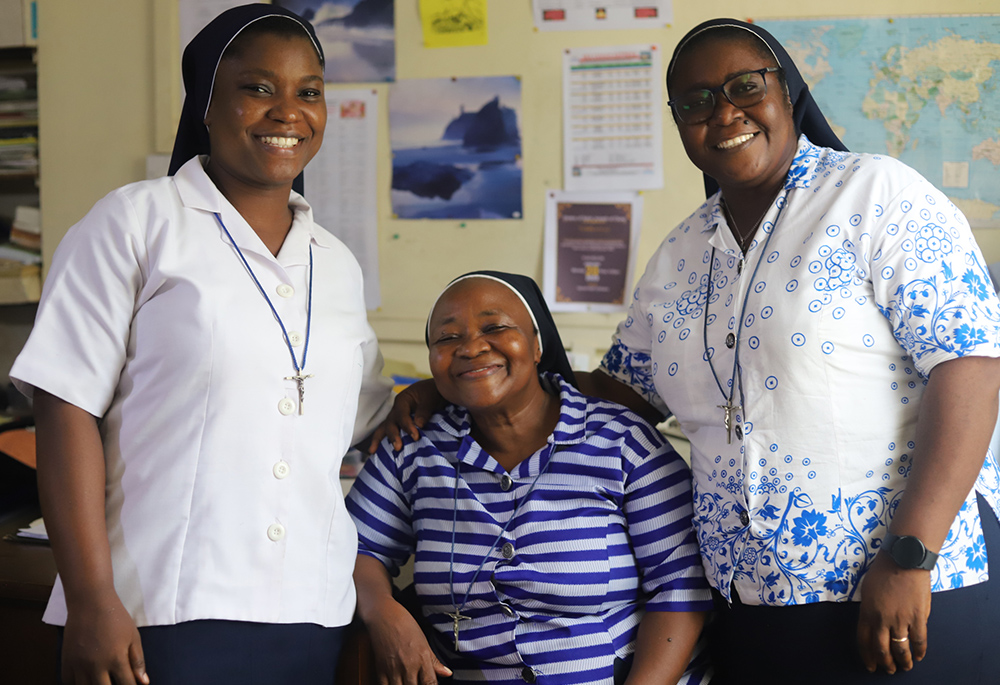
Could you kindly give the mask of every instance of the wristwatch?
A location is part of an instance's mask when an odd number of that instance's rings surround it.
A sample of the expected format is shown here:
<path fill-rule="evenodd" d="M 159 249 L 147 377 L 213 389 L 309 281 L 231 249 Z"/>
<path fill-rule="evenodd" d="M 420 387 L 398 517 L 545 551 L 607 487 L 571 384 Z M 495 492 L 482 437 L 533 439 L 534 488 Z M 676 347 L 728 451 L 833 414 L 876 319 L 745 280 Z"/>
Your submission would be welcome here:
<path fill-rule="evenodd" d="M 897 565 L 904 569 L 915 569 L 932 570 L 938 558 L 938 554 L 928 550 L 922 541 L 917 537 L 909 535 L 898 536 L 887 531 L 883 539 L 882 548 L 887 552 Z"/>

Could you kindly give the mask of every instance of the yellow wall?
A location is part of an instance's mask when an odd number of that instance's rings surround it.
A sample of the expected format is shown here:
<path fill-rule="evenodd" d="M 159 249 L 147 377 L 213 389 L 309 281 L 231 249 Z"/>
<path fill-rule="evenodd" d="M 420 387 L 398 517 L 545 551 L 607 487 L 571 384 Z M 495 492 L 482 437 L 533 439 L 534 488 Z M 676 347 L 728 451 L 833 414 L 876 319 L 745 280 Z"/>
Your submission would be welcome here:
<path fill-rule="evenodd" d="M 694 24 L 713 16 L 754 17 L 831 16 L 831 5 L 790 0 L 719 0 L 709 3 L 675 0 L 674 25 L 663 30 L 541 33 L 533 30 L 531 0 L 489 0 L 489 46 L 430 50 L 422 46 L 416 0 L 396 0 L 397 77 L 408 78 L 514 74 L 522 77 L 522 123 L 524 167 L 524 220 L 464 222 L 392 220 L 389 202 L 390 169 L 385 85 L 380 85 L 379 244 L 383 306 L 370 316 L 386 355 L 427 368 L 422 329 L 427 308 L 444 283 L 464 271 L 483 267 L 522 272 L 541 278 L 545 188 L 561 188 L 561 53 L 566 47 L 657 42 L 668 57 L 678 39 Z M 108 190 L 143 177 L 146 154 L 168 151 L 179 103 L 179 50 L 176 45 L 176 0 L 41 0 L 39 50 L 41 133 L 41 195 L 46 263 L 65 230 Z M 686 159 L 668 115 L 664 140 L 667 189 L 645 193 L 644 216 L 638 262 L 640 270 L 668 229 L 692 211 L 702 196 L 700 175 Z M 556 316 L 567 346 L 596 360 L 619 319 L 615 315 L 576 314 Z M 843 0 L 836 5 L 836 17 L 941 13 L 941 0 Z M 997 0 L 951 0 L 948 13 L 984 13 L 1000 11 Z M 978 234 L 988 261 L 1000 260 L 1000 230 Z"/>

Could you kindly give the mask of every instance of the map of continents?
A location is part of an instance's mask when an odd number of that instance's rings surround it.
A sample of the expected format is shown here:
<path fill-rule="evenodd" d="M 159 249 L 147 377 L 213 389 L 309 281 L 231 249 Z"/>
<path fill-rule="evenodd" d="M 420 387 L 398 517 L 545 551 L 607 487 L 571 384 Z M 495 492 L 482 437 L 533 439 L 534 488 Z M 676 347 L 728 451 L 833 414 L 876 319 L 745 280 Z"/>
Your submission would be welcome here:
<path fill-rule="evenodd" d="M 813 20 L 762 20 L 758 23 L 769 31 L 787 48 L 835 131 L 852 151 L 891 154 L 914 168 L 943 191 L 962 209 L 974 227 L 1000 227 L 1000 15 L 958 16 Z"/>

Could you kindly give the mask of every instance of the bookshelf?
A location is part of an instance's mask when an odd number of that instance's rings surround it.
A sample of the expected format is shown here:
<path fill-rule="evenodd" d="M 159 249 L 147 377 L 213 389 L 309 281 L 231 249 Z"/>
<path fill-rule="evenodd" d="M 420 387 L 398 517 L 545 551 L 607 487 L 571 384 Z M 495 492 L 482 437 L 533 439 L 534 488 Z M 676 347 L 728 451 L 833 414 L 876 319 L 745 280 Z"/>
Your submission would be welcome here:
<path fill-rule="evenodd" d="M 36 51 L 33 46 L 0 47 L 0 305 L 20 304 L 37 302 L 41 289 L 41 268 L 38 175 L 38 116 Z"/>

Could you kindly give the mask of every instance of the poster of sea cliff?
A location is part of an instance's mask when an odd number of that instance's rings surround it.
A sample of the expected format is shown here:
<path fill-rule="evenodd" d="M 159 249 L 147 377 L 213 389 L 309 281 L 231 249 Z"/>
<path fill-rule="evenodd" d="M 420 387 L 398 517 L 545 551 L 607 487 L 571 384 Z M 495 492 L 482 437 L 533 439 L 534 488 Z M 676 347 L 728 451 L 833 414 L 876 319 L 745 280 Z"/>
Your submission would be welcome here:
<path fill-rule="evenodd" d="M 366 82 L 395 80 L 394 0 L 275 0 L 275 4 L 295 12 L 312 23 L 325 53 L 325 80 L 329 82 Z"/>
<path fill-rule="evenodd" d="M 393 170 L 391 198 L 394 216 L 403 219 L 503 219 L 520 218 L 522 214 L 522 184 L 520 118 L 521 85 L 518 76 L 445 79 L 408 79 L 391 85 L 389 95 L 390 135 L 393 158 Z"/>

